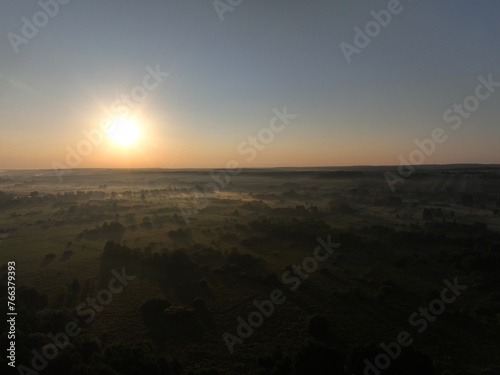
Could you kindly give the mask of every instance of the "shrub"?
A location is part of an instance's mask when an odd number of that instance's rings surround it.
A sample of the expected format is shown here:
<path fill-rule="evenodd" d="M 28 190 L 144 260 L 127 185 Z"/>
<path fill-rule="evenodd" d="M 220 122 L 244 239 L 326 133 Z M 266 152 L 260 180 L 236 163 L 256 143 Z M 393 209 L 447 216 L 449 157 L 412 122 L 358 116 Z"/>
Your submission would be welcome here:
<path fill-rule="evenodd" d="M 344 362 L 338 353 L 329 347 L 325 345 L 315 342 L 308 342 L 298 352 L 295 359 L 295 375 L 308 375 L 312 374 L 317 375 L 321 375 L 344 374 Z"/>
<path fill-rule="evenodd" d="M 327 318 L 320 314 L 316 314 L 309 317 L 307 324 L 307 329 L 309 334 L 314 338 L 319 339 L 323 339 L 329 336 L 329 324 Z"/>
<path fill-rule="evenodd" d="M 171 305 L 167 300 L 161 299 L 150 299 L 141 306 L 140 310 L 142 315 L 161 314 L 165 310 L 171 306 Z"/>
<path fill-rule="evenodd" d="M 203 298 L 199 297 L 196 297 L 193 302 L 193 308 L 194 306 L 195 310 L 204 311 L 207 309 L 206 306 L 206 302 Z"/>

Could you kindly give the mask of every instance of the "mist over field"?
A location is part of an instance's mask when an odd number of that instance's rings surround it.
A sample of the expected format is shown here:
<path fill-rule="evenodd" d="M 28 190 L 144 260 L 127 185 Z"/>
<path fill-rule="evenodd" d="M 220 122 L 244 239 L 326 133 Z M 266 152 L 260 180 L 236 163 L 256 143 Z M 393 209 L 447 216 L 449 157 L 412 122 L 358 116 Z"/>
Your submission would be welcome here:
<path fill-rule="evenodd" d="M 56 358 L 48 361 L 44 373 L 59 373 L 71 362 L 72 373 L 176 373 L 202 373 L 211 367 L 222 373 L 311 373 L 311 368 L 318 373 L 343 373 L 344 366 L 356 373 L 365 368 L 365 357 L 374 363 L 383 343 L 411 342 L 390 366 L 399 372 L 432 374 L 445 369 L 476 368 L 496 373 L 498 323 L 498 267 L 500 263 L 500 167 L 460 165 L 420 168 L 395 194 L 387 187 L 384 168 L 250 169 L 231 175 L 225 170 L 79 170 L 66 174 L 61 184 L 53 171 L 3 171 L 1 176 L 0 215 L 2 273 L 8 273 L 7 262 L 14 259 L 20 285 L 17 290 L 18 327 L 16 347 L 24 365 L 33 369 L 33 348 L 42 354 L 47 345 L 69 342 Z M 450 283 L 464 290 L 443 291 Z M 64 333 L 70 322 L 74 336 Z M 127 370 L 130 361 L 141 370 Z M 133 359 L 125 353 L 134 350 Z"/>

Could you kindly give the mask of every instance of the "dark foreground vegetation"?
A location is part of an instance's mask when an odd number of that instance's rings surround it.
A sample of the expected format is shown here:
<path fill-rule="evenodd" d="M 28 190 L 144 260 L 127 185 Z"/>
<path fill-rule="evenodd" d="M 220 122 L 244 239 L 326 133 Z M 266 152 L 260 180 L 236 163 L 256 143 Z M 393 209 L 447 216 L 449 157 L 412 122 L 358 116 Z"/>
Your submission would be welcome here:
<path fill-rule="evenodd" d="M 205 205 L 196 205 L 197 213 L 186 219 L 183 208 L 197 200 L 193 186 L 203 187 L 203 173 L 121 172 L 71 177 L 56 194 L 52 181 L 13 175 L 2 179 L 0 203 L 1 290 L 7 290 L 8 261 L 16 261 L 16 374 L 114 375 L 143 374 L 359 375 L 363 374 L 492 375 L 500 374 L 500 286 L 499 175 L 497 170 L 424 171 L 395 193 L 386 188 L 382 173 L 371 171 L 284 172 L 248 171 L 225 188 L 207 195 Z M 320 240 L 331 236 L 339 245 L 328 257 L 325 249 L 315 252 Z M 280 291 L 282 302 L 263 312 L 256 307 L 271 299 L 275 290 Z M 2 318 L 0 329 L 7 346 L 9 324 Z M 310 268 L 306 261 L 316 254 L 323 259 Z M 260 310 L 263 322 L 252 324 L 251 315 Z M 452 299 L 449 283 L 461 286 Z M 6 357 L 0 357 L 1 369 L 9 369 Z M 7 307 L 5 292 L 0 302 Z M 227 335 L 237 339 L 228 344 Z"/>

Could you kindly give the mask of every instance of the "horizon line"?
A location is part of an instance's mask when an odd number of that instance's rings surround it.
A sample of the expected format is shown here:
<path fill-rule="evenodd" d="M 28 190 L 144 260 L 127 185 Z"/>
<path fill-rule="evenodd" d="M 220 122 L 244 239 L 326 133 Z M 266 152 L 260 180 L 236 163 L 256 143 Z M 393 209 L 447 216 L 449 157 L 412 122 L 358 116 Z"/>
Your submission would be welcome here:
<path fill-rule="evenodd" d="M 73 171 L 104 170 L 113 170 L 120 171 L 127 170 L 141 170 L 174 171 L 189 171 L 212 170 L 226 170 L 226 167 L 194 167 L 176 168 L 154 167 L 90 167 L 86 168 L 74 168 L 62 169 L 69 172 Z M 305 169 L 314 170 L 314 169 L 343 168 L 397 168 L 402 165 L 388 165 L 382 164 L 380 165 L 345 165 L 337 166 L 333 165 L 321 166 L 283 166 L 261 167 L 249 167 L 239 168 L 243 171 L 248 170 L 261 170 L 284 169 Z M 415 169 L 430 167 L 465 167 L 469 166 L 482 167 L 500 167 L 500 163 L 450 163 L 446 164 L 428 164 L 412 165 Z M 0 172 L 13 171 L 54 171 L 50 168 L 0 168 Z"/>

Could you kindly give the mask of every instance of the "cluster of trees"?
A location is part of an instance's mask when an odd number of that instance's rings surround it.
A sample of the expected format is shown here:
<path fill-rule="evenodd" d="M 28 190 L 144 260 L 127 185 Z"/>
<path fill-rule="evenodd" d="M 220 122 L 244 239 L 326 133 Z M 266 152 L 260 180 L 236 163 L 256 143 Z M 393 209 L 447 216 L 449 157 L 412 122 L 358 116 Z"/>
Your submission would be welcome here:
<path fill-rule="evenodd" d="M 4 228 L 0 229 L 0 235 L 5 235 L 13 233 L 17 231 L 17 228 L 15 227 L 13 228 Z M 0 239 L 2 238 L 1 236 Z"/>
<path fill-rule="evenodd" d="M 281 207 L 273 208 L 269 211 L 271 215 L 293 217 L 309 217 L 311 218 L 319 215 L 320 213 L 318 207 L 313 205 L 306 207 L 303 205 L 296 205 L 294 208 L 290 207 Z"/>
<path fill-rule="evenodd" d="M 328 212 L 333 213 L 349 214 L 353 214 L 357 212 L 355 208 L 354 208 L 349 204 L 347 199 L 337 199 L 328 202 L 326 208 Z"/>
<path fill-rule="evenodd" d="M 112 241 L 107 241 L 101 256 L 100 263 L 100 285 L 103 286 L 109 281 L 110 273 L 113 269 L 120 271 L 124 266 L 127 270 L 127 273 L 135 274 L 140 266 L 140 262 L 143 256 L 143 252 L 141 249 L 137 248 L 132 249 L 126 246 L 121 245 Z"/>
<path fill-rule="evenodd" d="M 500 266 L 500 237 L 480 224 L 470 225 L 451 223 L 430 223 L 429 225 L 403 231 L 379 225 L 367 227 L 360 230 L 347 230 L 338 235 L 342 250 L 368 248 L 378 251 L 383 246 L 392 250 L 402 245 L 424 248 L 448 249 L 439 251 L 437 261 L 448 263 L 471 274 L 474 289 L 490 292 L 498 280 L 497 271 Z M 124 375 L 142 373 L 165 375 L 185 374 L 178 362 L 155 354 L 155 347 L 148 343 L 116 344 L 102 344 L 97 338 L 83 333 L 43 371 L 48 374 L 91 375 Z M 367 359 L 373 363 L 382 352 L 380 347 L 372 345 L 351 350 L 335 348 L 330 341 L 331 336 L 327 319 L 319 314 L 308 319 L 307 330 L 312 339 L 306 342 L 298 349 L 286 353 L 278 349 L 272 354 L 255 359 L 257 368 L 247 370 L 249 374 L 262 375 L 290 375 L 321 374 L 363 375 Z M 200 245 L 174 251 L 163 249 L 159 253 L 134 249 L 109 241 L 104 248 L 101 258 L 101 272 L 103 280 L 109 280 L 109 269 L 126 266 L 128 273 L 135 273 L 140 266 L 144 275 L 161 278 L 168 274 L 175 278 L 197 267 L 190 254 L 197 259 L 206 259 L 213 256 L 228 266 L 237 266 L 240 270 L 261 265 L 262 261 L 254 256 L 234 250 L 225 254 Z M 74 314 L 66 307 L 74 307 L 83 292 L 78 282 L 74 282 L 68 286 L 67 302 L 61 310 L 47 310 L 47 298 L 31 288 L 19 288 L 19 309 L 28 316 L 22 324 L 22 332 L 19 341 L 19 353 L 22 358 L 30 358 L 29 350 L 48 344 L 45 332 L 60 330 L 60 324 L 71 319 Z M 186 337 L 197 338 L 203 334 L 201 317 L 209 313 L 203 300 L 199 298 L 189 306 L 179 305 L 173 306 L 166 300 L 151 300 L 144 303 L 138 313 L 154 339 L 169 337 L 181 340 Z M 319 232 L 331 233 L 331 229 L 320 221 L 278 221 L 270 219 L 259 219 L 248 224 L 251 230 L 287 239 L 317 237 Z M 400 355 L 383 374 L 435 374 L 432 363 L 425 355 L 410 348 L 403 350 Z M 477 305 L 475 315 L 493 320 L 500 311 L 500 297 L 492 295 Z M 393 281 L 385 280 L 378 291 L 382 294 L 391 294 L 397 286 Z M 220 371 L 208 369 L 189 374 L 196 375 L 223 375 Z M 7 328 L 4 321 L 0 327 L 4 333 Z M 462 234 L 468 235 L 466 241 L 461 238 Z M 185 234 L 185 230 L 173 231 Z M 207 281 L 199 284 L 207 287 Z"/>
<path fill-rule="evenodd" d="M 159 341 L 167 339 L 178 339 L 178 340 L 198 338 L 202 335 L 203 330 L 196 313 L 194 309 L 188 306 L 183 305 L 173 306 L 166 300 L 162 299 L 153 299 L 145 302 L 141 307 L 140 311 L 141 317 L 151 337 Z"/>
<path fill-rule="evenodd" d="M 85 239 L 93 241 L 99 241 L 103 240 L 110 241 L 119 242 L 123 239 L 126 229 L 122 224 L 115 222 L 108 223 L 106 221 L 101 227 L 97 227 L 89 230 L 87 229 L 82 232 L 77 236 L 77 240 Z"/>
<path fill-rule="evenodd" d="M 170 240 L 174 241 L 185 242 L 189 241 L 191 239 L 192 233 L 190 228 L 185 229 L 181 228 L 176 229 L 178 230 L 169 230 L 167 234 Z"/>
<path fill-rule="evenodd" d="M 242 253 L 235 248 L 233 248 L 230 253 L 226 257 L 227 263 L 231 265 L 235 265 L 242 268 L 250 268 L 264 265 L 264 261 L 261 259 L 249 254 Z"/>
<path fill-rule="evenodd" d="M 434 219 L 435 218 L 446 218 L 444 217 L 454 218 L 455 216 L 454 212 L 453 211 L 449 211 L 448 213 L 443 212 L 443 210 L 439 207 L 437 208 L 425 208 L 422 212 L 422 216 L 423 220 L 430 221 Z"/>
<path fill-rule="evenodd" d="M 265 217 L 259 219 L 250 221 L 248 225 L 253 231 L 266 234 L 266 235 L 298 242 L 314 242 L 318 236 L 324 236 L 332 233 L 333 229 L 327 224 L 324 221 L 311 219 L 307 220 L 298 220 L 294 218 L 289 221 L 279 221 Z"/>
<path fill-rule="evenodd" d="M 146 257 L 141 261 L 143 272 L 152 274 L 153 275 L 164 275 L 166 271 L 175 273 L 177 272 L 181 272 L 195 268 L 196 266 L 185 249 L 179 249 L 172 251 L 164 251 L 160 254 L 156 253 L 149 257 Z"/>
<path fill-rule="evenodd" d="M 297 351 L 290 353 L 284 353 L 282 349 L 278 347 L 270 354 L 257 358 L 257 370 L 251 374 L 266 375 L 354 375 L 379 374 L 398 375 L 402 374 L 409 375 L 432 375 L 436 373 L 431 359 L 423 353 L 417 351 L 412 347 L 402 348 L 400 355 L 396 359 L 392 360 L 388 368 L 379 372 L 375 366 L 377 355 L 387 355 L 380 346 L 370 345 L 355 348 L 345 355 L 344 351 L 329 344 L 322 339 L 313 338 L 305 341 Z M 371 363 L 373 368 L 366 371 L 367 363 Z M 311 319 L 308 326 L 317 320 Z M 223 373 L 213 372 L 214 375 Z"/>
<path fill-rule="evenodd" d="M 0 208 L 5 209 L 7 209 L 15 207 L 20 205 L 21 201 L 18 199 L 14 199 L 14 197 L 10 194 L 0 191 Z"/>
<path fill-rule="evenodd" d="M 54 358 L 47 361 L 47 367 L 42 371 L 46 375 L 135 375 L 140 374 L 163 375 L 224 375 L 224 372 L 216 369 L 207 369 L 188 372 L 184 369 L 179 360 L 160 354 L 152 342 L 146 341 L 102 343 L 100 339 L 84 330 L 81 334 L 71 340 L 68 346 Z M 381 347 L 371 346 L 353 349 L 346 357 L 344 348 L 340 351 L 328 343 L 330 333 L 327 319 L 320 315 L 313 315 L 307 322 L 307 329 L 311 337 L 298 349 L 285 352 L 278 347 L 271 353 L 255 358 L 255 367 L 246 369 L 243 373 L 253 375 L 348 375 L 363 375 L 367 359 L 373 363 L 378 355 L 383 353 Z M 47 297 L 32 288 L 20 288 L 18 296 L 18 311 L 26 317 L 19 324 L 16 349 L 18 354 L 17 363 L 29 366 L 33 355 L 32 350 L 41 351 L 44 346 L 51 343 L 48 332 L 60 332 L 65 323 L 75 318 L 75 313 L 68 309 L 54 310 L 47 309 Z M 173 337 L 179 332 L 179 340 L 184 335 L 201 335 L 200 326 L 196 310 L 205 310 L 205 304 L 201 301 L 194 302 L 195 309 L 185 306 L 172 306 L 167 300 L 156 299 L 145 302 L 139 311 L 147 327 L 160 335 L 167 333 Z M 431 375 L 435 373 L 431 360 L 421 353 L 410 348 L 403 350 L 401 354 L 384 373 L 391 375 L 403 373 L 409 375 L 426 374 Z M 70 290 L 79 291 L 79 285 L 74 281 L 70 286 Z M 4 321 L 0 327 L 4 335 L 9 328 Z M 107 252 L 118 251 L 118 247 L 109 244 Z M 0 366 L 6 366 L 6 358 L 0 358 Z M 123 247 L 122 252 L 129 253 Z"/>

